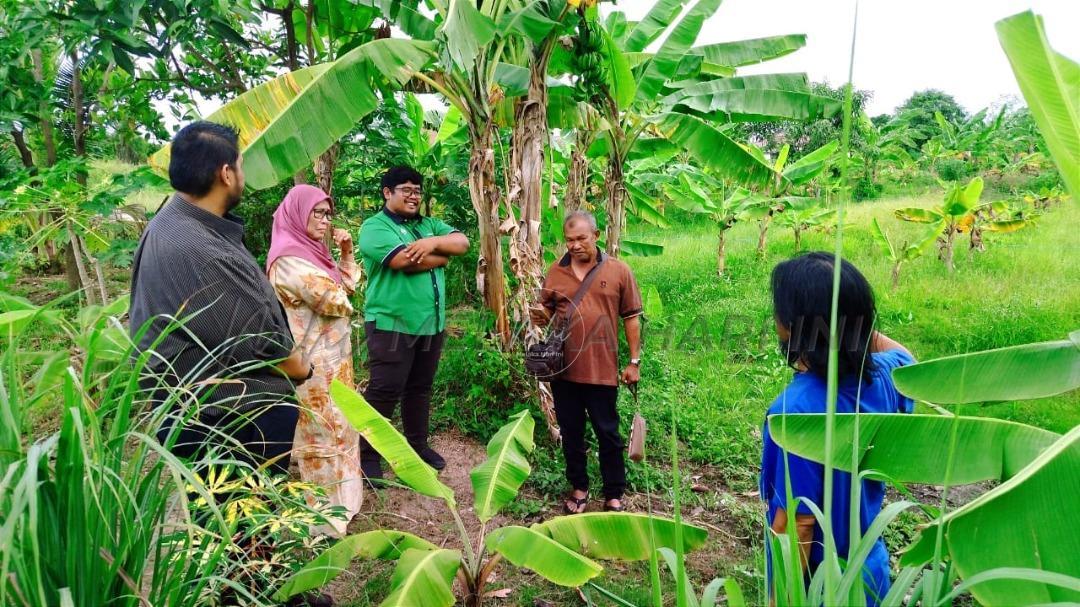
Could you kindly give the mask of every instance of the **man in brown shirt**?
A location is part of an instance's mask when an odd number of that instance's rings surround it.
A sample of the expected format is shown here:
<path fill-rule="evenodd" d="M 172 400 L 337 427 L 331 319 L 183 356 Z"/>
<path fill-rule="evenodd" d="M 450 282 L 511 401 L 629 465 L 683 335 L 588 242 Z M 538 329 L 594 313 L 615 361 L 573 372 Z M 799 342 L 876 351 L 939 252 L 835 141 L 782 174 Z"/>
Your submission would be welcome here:
<path fill-rule="evenodd" d="M 621 512 L 625 485 L 624 444 L 619 431 L 619 418 L 616 406 L 619 382 L 636 385 L 639 375 L 641 297 L 634 276 L 626 264 L 603 254 L 597 247 L 598 231 L 595 218 L 588 212 L 578 211 L 566 216 L 563 228 L 567 254 L 548 270 L 540 300 L 541 306 L 532 309 L 533 321 L 540 325 L 546 324 L 552 317 L 569 319 L 569 333 L 564 346 L 565 370 L 551 383 L 557 420 L 561 428 L 567 478 L 572 490 L 563 506 L 567 513 L 582 513 L 587 505 L 589 482 L 586 465 L 585 420 L 590 419 L 598 441 L 605 510 Z M 630 363 L 620 372 L 618 368 L 618 320 L 623 324 L 630 353 Z M 577 307 L 572 301 L 584 281 L 592 272 L 596 274 Z"/>

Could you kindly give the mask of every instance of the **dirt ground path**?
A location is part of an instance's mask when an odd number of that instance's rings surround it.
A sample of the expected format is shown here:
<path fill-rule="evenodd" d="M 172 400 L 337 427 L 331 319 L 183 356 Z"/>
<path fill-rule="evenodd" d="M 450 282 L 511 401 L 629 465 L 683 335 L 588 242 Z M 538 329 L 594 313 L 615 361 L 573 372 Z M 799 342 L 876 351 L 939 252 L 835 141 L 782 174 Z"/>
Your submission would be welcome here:
<path fill-rule="evenodd" d="M 688 487 L 684 516 L 687 522 L 705 527 L 709 532 L 709 540 L 704 548 L 691 554 L 688 560 L 689 570 L 699 579 L 706 576 L 710 579 L 722 564 L 748 558 L 751 538 L 738 518 L 757 499 L 752 496 L 738 496 L 709 487 L 692 498 Z M 361 511 L 349 526 L 349 534 L 390 527 L 417 535 L 441 547 L 460 550 L 463 543 L 444 502 L 399 487 L 366 492 Z M 447 466 L 440 474 L 440 480 L 455 492 L 461 516 L 471 541 L 475 542 L 482 527 L 473 512 L 473 494 L 469 472 L 486 458 L 485 446 L 455 431 L 433 435 L 431 444 L 447 461 Z M 373 571 L 386 571 L 386 567 L 355 561 L 351 569 L 328 586 L 327 590 L 340 605 L 367 604 L 379 604 L 384 588 L 372 589 L 369 581 Z M 502 563 L 497 570 L 491 589 L 520 589 L 521 585 L 546 585 L 539 577 Z M 505 514 L 498 515 L 488 523 L 487 530 L 510 524 L 527 525 L 562 514 L 560 504 L 555 498 L 549 498 L 541 511 L 522 520 Z M 646 512 L 651 501 L 645 493 L 629 493 L 625 500 L 629 511 Z M 651 503 L 654 514 L 671 516 L 671 501 L 666 496 L 652 496 Z M 634 564 L 607 562 L 605 576 L 633 575 Z M 522 599 L 511 592 L 505 599 L 492 600 L 491 605 L 522 605 Z M 574 593 L 564 594 L 552 604 L 581 604 Z M 526 485 L 520 495 L 530 499 L 542 499 Z M 694 476 L 708 483 L 708 470 Z M 589 510 L 597 510 L 601 507 L 599 499 L 594 499 Z M 536 599 L 523 604 L 544 605 L 544 601 Z M 703 495 L 705 491 L 714 492 L 715 496 Z"/>

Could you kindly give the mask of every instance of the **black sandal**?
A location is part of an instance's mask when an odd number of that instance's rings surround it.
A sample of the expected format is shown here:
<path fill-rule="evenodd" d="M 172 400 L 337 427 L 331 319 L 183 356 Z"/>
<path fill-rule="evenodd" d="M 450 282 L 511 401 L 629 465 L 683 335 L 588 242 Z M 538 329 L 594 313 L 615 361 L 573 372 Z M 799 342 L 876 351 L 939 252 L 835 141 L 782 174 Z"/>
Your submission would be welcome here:
<path fill-rule="evenodd" d="M 619 506 L 614 506 L 609 503 L 614 500 L 606 500 L 604 504 L 604 512 L 623 512 L 625 509 L 624 505 L 620 502 Z"/>
<path fill-rule="evenodd" d="M 588 494 L 581 498 L 574 497 L 572 492 L 563 499 L 563 510 L 565 514 L 579 514 L 584 512 L 588 502 Z M 575 505 L 573 510 L 568 506 L 571 502 Z"/>

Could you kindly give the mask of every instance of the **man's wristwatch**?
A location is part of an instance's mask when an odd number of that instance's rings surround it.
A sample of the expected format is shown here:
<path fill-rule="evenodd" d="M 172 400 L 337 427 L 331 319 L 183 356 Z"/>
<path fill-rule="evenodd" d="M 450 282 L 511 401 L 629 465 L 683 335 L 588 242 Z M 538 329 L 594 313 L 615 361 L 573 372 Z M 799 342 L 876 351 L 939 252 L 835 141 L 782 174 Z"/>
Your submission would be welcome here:
<path fill-rule="evenodd" d="M 632 358 L 629 360 L 629 364 L 632 365 L 636 366 L 640 366 L 641 359 L 639 358 Z"/>
<path fill-rule="evenodd" d="M 314 363 L 310 363 L 309 369 L 309 373 L 307 375 L 304 379 L 305 381 L 310 380 L 313 376 L 315 371 L 315 367 Z"/>

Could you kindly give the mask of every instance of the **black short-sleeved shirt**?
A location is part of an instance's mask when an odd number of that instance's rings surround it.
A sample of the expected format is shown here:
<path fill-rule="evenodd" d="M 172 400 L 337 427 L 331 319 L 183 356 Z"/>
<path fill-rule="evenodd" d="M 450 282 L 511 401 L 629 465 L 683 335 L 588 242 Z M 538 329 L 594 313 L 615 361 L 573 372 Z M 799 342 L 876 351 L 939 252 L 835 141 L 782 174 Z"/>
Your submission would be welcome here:
<path fill-rule="evenodd" d="M 261 267 L 243 244 L 243 221 L 228 213 L 221 218 L 174 195 L 148 224 L 134 256 L 130 316 L 132 337 L 136 338 L 141 327 L 150 320 L 152 325 L 137 343 L 141 352 L 153 347 L 155 354 L 148 363 L 148 370 L 163 376 L 169 385 L 214 387 L 212 395 L 206 401 L 214 413 L 218 406 L 245 410 L 270 402 L 278 402 L 295 391 L 291 381 L 264 363 L 287 358 L 294 344 L 285 313 Z M 172 318 L 186 319 L 182 326 L 168 333 L 154 346 Z M 204 382 L 215 379 L 240 381 Z"/>

